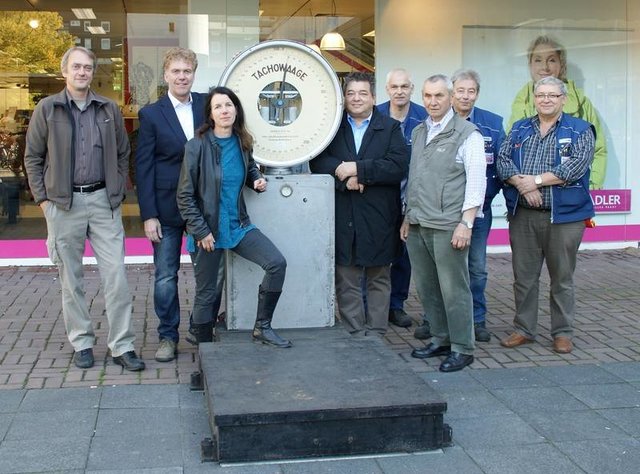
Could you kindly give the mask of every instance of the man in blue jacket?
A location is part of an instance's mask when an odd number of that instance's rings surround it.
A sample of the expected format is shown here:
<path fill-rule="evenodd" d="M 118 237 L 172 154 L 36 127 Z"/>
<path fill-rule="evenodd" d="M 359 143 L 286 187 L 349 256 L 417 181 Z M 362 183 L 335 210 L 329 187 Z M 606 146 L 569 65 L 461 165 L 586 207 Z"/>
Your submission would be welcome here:
<path fill-rule="evenodd" d="M 592 124 L 564 113 L 563 108 L 567 95 L 566 85 L 555 77 L 545 77 L 534 85 L 534 96 L 537 115 L 516 122 L 501 147 L 498 160 L 498 172 L 505 185 L 503 192 L 507 203 L 512 259 L 516 313 L 514 320 L 515 332 L 501 342 L 504 347 L 511 348 L 533 342 L 537 334 L 539 280 L 542 265 L 545 260 L 550 278 L 550 309 L 553 350 L 558 353 L 570 353 L 573 347 L 571 339 L 573 332 L 572 325 L 575 309 L 573 274 L 576 266 L 576 258 L 585 228 L 585 220 L 589 221 L 595 215 L 589 191 L 589 172 L 595 150 L 595 130 Z"/>
<path fill-rule="evenodd" d="M 414 89 L 409 73 L 404 69 L 399 68 L 391 70 L 387 75 L 386 90 L 390 100 L 381 104 L 377 107 L 380 112 L 399 121 L 409 153 L 411 153 L 411 135 L 414 128 L 425 120 L 427 116 L 426 111 L 423 105 L 415 103 L 410 100 Z M 391 291 L 389 311 L 389 322 L 400 327 L 411 327 L 412 319 L 404 309 L 404 303 L 408 297 L 411 274 L 411 267 L 405 243 L 402 243 L 402 254 L 392 262 L 390 273 L 391 283 Z M 428 331 L 428 322 L 416 329 L 416 334 L 422 339 L 428 338 L 431 334 L 420 334 Z M 401 197 L 404 209 L 407 179 L 406 175 L 401 184 Z"/>
<path fill-rule="evenodd" d="M 486 329 L 486 314 L 487 310 L 485 292 L 487 280 L 486 259 L 487 242 L 492 223 L 492 211 L 491 206 L 494 198 L 500 191 L 502 184 L 497 175 L 496 164 L 499 148 L 505 136 L 503 125 L 503 117 L 475 106 L 480 91 L 480 78 L 476 71 L 469 69 L 462 69 L 455 72 L 452 77 L 454 91 L 452 101 L 455 112 L 461 117 L 475 124 L 483 136 L 486 165 L 486 192 L 481 215 L 476 216 L 473 225 L 471 243 L 469 250 L 469 265 L 470 287 L 473 299 L 474 330 L 476 342 L 490 342 L 490 332 Z"/>
<path fill-rule="evenodd" d="M 204 123 L 204 94 L 191 92 L 198 63 L 195 53 L 188 49 L 176 47 L 165 52 L 163 68 L 164 78 L 168 85 L 168 93 L 156 102 L 141 109 L 139 113 L 140 124 L 136 152 L 136 179 L 138 199 L 146 236 L 153 245 L 155 270 L 154 293 L 154 307 L 159 320 L 158 328 L 160 344 L 154 358 L 160 362 L 167 362 L 176 358 L 180 312 L 178 293 L 178 274 L 185 223 L 180 216 L 176 201 L 176 191 L 186 142 L 192 138 L 196 129 Z"/>

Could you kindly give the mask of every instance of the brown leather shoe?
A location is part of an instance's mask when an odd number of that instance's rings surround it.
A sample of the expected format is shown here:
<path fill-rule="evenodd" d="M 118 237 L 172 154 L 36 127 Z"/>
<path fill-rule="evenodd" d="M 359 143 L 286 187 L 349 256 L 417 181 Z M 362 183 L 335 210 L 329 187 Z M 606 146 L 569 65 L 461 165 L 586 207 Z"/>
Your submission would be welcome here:
<path fill-rule="evenodd" d="M 510 348 L 514 348 L 524 344 L 533 343 L 533 339 L 530 339 L 518 333 L 514 333 L 499 343 L 504 347 Z"/>
<path fill-rule="evenodd" d="M 570 353 L 573 349 L 573 345 L 570 339 L 566 337 L 559 336 L 554 338 L 553 347 L 553 351 L 557 353 L 566 354 Z"/>

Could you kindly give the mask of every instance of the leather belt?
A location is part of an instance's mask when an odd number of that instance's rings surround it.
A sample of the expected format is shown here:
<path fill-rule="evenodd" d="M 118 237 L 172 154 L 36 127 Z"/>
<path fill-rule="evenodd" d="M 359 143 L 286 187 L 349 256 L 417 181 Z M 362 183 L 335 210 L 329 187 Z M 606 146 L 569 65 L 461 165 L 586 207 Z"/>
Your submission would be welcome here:
<path fill-rule="evenodd" d="M 534 208 L 532 207 L 520 206 L 524 209 L 532 211 L 541 212 L 551 212 L 551 209 L 543 208 Z"/>
<path fill-rule="evenodd" d="M 85 185 L 74 185 L 73 188 L 73 192 L 80 193 L 91 193 L 105 188 L 106 186 L 105 182 L 96 182 L 98 183 L 94 183 Z"/>

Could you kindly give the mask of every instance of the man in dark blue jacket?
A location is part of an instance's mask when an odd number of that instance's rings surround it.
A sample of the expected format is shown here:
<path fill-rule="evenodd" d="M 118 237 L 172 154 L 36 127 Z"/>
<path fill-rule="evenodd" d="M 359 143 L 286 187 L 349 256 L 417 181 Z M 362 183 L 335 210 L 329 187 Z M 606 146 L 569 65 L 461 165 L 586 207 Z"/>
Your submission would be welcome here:
<path fill-rule="evenodd" d="M 425 120 L 427 116 L 426 111 L 423 105 L 415 103 L 410 100 L 414 89 L 414 85 L 407 71 L 401 68 L 392 70 L 387 74 L 386 91 L 390 99 L 376 107 L 380 112 L 399 121 L 410 155 L 411 145 L 411 135 L 414 128 Z M 391 291 L 389 313 L 389 322 L 400 327 L 411 327 L 412 319 L 404 309 L 404 303 L 408 297 L 411 277 L 411 267 L 406 246 L 402 242 L 402 254 L 392 262 L 390 273 L 391 283 Z M 407 178 L 405 177 L 401 184 L 401 197 L 404 207 Z M 417 329 L 418 334 L 428 328 L 428 324 Z"/>
<path fill-rule="evenodd" d="M 545 76 L 534 85 L 534 96 L 537 115 L 516 122 L 501 147 L 498 160 L 498 174 L 505 184 L 503 192 L 507 204 L 514 279 L 514 294 L 516 313 L 514 320 L 515 332 L 500 342 L 504 347 L 513 348 L 533 341 L 537 334 L 539 279 L 542 265 L 545 260 L 550 278 L 550 299 L 551 333 L 554 351 L 562 354 L 571 352 L 575 305 L 573 275 L 575 270 L 577 254 L 585 228 L 585 220 L 589 221 L 595 215 L 589 191 L 589 176 L 595 148 L 595 130 L 592 124 L 562 112 L 568 89 L 560 79 Z"/>
<path fill-rule="evenodd" d="M 502 188 L 502 183 L 497 175 L 496 164 L 498 153 L 505 134 L 503 127 L 503 117 L 475 106 L 480 87 L 480 79 L 478 73 L 470 69 L 464 69 L 454 72 L 452 79 L 454 89 L 452 103 L 454 109 L 458 115 L 475 124 L 483 136 L 486 162 L 486 176 L 487 182 L 485 198 L 482 210 L 482 216 L 476 216 L 473 225 L 471 241 L 469 252 L 469 265 L 470 287 L 473 298 L 474 330 L 476 342 L 490 342 L 490 332 L 486 329 L 486 314 L 487 310 L 485 292 L 487 280 L 486 259 L 487 242 L 492 223 L 492 201 Z"/>
<path fill-rule="evenodd" d="M 326 150 L 310 162 L 311 172 L 335 176 L 336 296 L 341 318 L 347 329 L 354 335 L 382 335 L 387 331 L 390 290 L 390 264 L 397 257 L 399 249 L 399 229 L 401 217 L 400 184 L 407 174 L 409 154 L 398 122 L 378 112 L 375 107 L 375 79 L 370 73 L 352 73 L 344 79 L 345 113 L 336 135 Z M 362 291 L 362 276 L 366 278 L 368 310 L 365 314 Z"/>
<path fill-rule="evenodd" d="M 177 354 L 178 332 L 180 313 L 178 293 L 178 273 L 180 262 L 182 242 L 185 225 L 177 208 L 176 193 L 185 144 L 204 121 L 204 94 L 191 92 L 197 66 L 197 58 L 194 51 L 178 47 L 167 50 L 163 63 L 164 79 L 168 85 L 168 93 L 156 102 L 141 109 L 139 113 L 140 124 L 136 154 L 136 179 L 138 199 L 146 237 L 151 241 L 154 251 L 155 278 L 154 285 L 154 307 L 159 320 L 158 328 L 160 345 L 155 355 L 156 361 L 165 362 L 173 360 Z"/>

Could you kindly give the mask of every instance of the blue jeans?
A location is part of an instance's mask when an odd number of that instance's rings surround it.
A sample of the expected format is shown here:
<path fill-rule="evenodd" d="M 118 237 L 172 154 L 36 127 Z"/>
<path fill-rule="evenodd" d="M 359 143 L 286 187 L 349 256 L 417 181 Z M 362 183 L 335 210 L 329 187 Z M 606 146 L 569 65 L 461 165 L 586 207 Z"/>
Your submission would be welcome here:
<path fill-rule="evenodd" d="M 405 242 L 402 242 L 402 253 L 392 263 L 390 273 L 391 285 L 390 306 L 390 310 L 397 309 L 402 310 L 405 302 L 408 298 L 411 275 L 411 266 Z"/>
<path fill-rule="evenodd" d="M 470 287 L 473 299 L 473 311 L 474 323 L 481 323 L 485 322 L 486 312 L 486 302 L 485 291 L 488 274 L 486 270 L 486 258 L 487 242 L 492 223 L 492 212 L 490 206 L 487 210 L 483 210 L 484 218 L 475 218 L 468 258 L 470 282 Z"/>
<path fill-rule="evenodd" d="M 162 225 L 162 238 L 160 243 L 153 243 L 155 272 L 154 291 L 154 306 L 156 314 L 159 319 L 158 331 L 160 339 L 166 339 L 178 342 L 178 329 L 180 321 L 180 311 L 178 291 L 178 274 L 180 263 L 181 250 L 184 228 Z"/>

